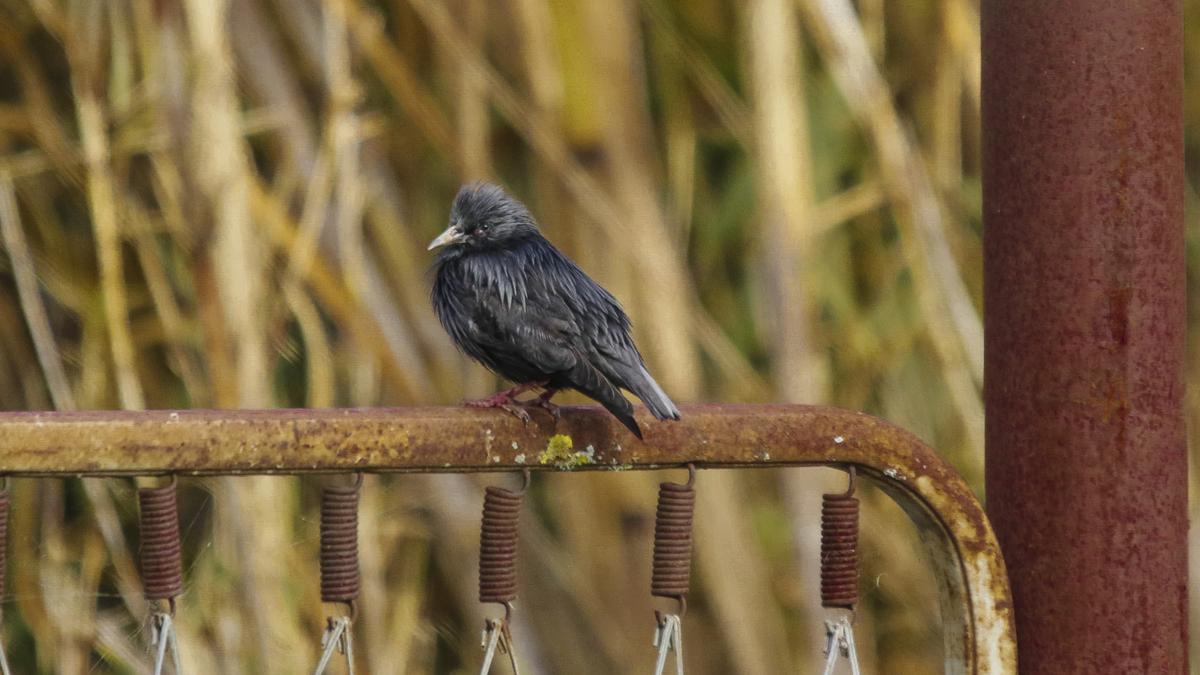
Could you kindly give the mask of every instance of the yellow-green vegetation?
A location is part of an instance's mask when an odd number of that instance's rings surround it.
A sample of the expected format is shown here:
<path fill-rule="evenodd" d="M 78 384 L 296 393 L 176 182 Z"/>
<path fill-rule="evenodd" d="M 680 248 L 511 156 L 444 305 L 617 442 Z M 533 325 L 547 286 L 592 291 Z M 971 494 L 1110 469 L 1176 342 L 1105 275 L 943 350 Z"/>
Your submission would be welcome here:
<path fill-rule="evenodd" d="M 546 235 L 623 302 L 652 371 L 675 401 L 803 401 L 866 410 L 914 430 L 980 486 L 983 430 L 978 326 L 981 288 L 979 27 L 977 0 L 507 0 L 2 0 L 0 21 L 0 410 L 450 404 L 493 392 L 500 383 L 457 353 L 429 309 L 426 242 L 445 227 L 449 201 L 462 181 L 500 180 L 538 215 Z M 176 621 L 187 673 L 311 673 L 326 613 L 317 584 L 319 478 L 181 478 L 186 589 Z M 696 558 L 701 567 L 686 624 L 690 675 L 818 672 L 822 639 L 813 508 L 822 489 L 843 489 L 843 477 L 800 470 L 708 472 L 698 484 Z M 130 480 L 13 480 L 8 589 L 3 634 L 14 672 L 127 673 L 150 671 L 137 559 L 136 497 Z M 544 672 L 576 675 L 651 672 L 650 598 L 630 565 L 650 558 L 656 476 L 641 471 L 539 475 L 523 519 L 520 653 L 538 654 Z M 429 674 L 478 670 L 478 612 L 469 571 L 477 551 L 481 481 L 452 476 L 366 476 L 360 520 L 363 579 L 355 649 L 363 672 Z M 940 672 L 941 634 L 931 576 L 903 514 L 863 486 L 863 595 L 857 639 L 864 672 Z M 1200 157 L 1200 40 L 1188 40 L 1188 158 Z M 564 435 L 539 454 L 568 465 L 588 461 Z M 1200 25 L 1200 0 L 1186 0 L 1188 26 Z M 1200 434 L 1200 406 L 1192 402 L 1190 430 Z M 1199 382 L 1200 359 L 1190 359 L 1190 382 Z"/>
<path fill-rule="evenodd" d="M 538 460 L 541 465 L 552 464 L 561 469 L 569 470 L 580 466 L 595 463 L 594 449 L 590 446 L 584 451 L 575 452 L 573 448 L 573 441 L 570 436 L 563 434 L 556 434 L 549 439 L 545 450 L 538 454 Z"/>

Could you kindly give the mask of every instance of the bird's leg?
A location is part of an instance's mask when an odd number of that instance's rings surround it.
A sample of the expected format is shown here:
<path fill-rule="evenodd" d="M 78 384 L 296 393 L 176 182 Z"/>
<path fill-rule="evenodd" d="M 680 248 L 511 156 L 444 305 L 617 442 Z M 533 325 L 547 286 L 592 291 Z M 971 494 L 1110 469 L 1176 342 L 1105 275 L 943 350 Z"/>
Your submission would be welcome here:
<path fill-rule="evenodd" d="M 510 413 L 527 425 L 531 420 L 529 413 L 522 408 L 523 403 L 515 399 L 516 396 L 531 389 L 545 386 L 545 382 L 533 382 L 519 384 L 511 388 L 482 399 L 464 401 L 464 406 L 483 408 L 500 408 Z"/>
<path fill-rule="evenodd" d="M 555 387 L 547 387 L 541 395 L 524 403 L 526 406 L 542 408 L 554 416 L 556 421 L 561 419 L 561 407 L 553 403 L 549 400 L 560 390 Z"/>
<path fill-rule="evenodd" d="M 480 399 L 464 401 L 463 404 L 469 407 L 499 407 L 503 404 L 514 402 L 516 396 L 531 389 L 540 387 L 544 383 L 536 382 L 531 383 L 523 383 L 497 393 L 491 396 Z"/>

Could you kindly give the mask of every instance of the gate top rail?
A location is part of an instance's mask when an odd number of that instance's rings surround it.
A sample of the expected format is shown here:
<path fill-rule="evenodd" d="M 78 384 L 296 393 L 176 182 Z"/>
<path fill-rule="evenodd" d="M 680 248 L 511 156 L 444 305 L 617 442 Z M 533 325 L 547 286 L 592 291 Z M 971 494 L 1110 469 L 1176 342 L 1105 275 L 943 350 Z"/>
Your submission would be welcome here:
<path fill-rule="evenodd" d="M 951 466 L 912 434 L 874 416 L 831 408 L 788 405 L 684 405 L 682 422 L 646 424 L 646 442 L 640 442 L 600 408 L 565 408 L 557 425 L 544 415 L 527 427 L 511 416 L 461 407 L 434 407 L 298 410 L 198 410 L 123 412 L 0 412 L 0 474 L 19 476 L 201 474 L 261 474 L 354 471 L 389 472 L 462 472 L 531 470 L 629 470 L 668 468 L 693 463 L 699 468 L 853 465 L 897 501 L 917 526 L 939 582 L 947 673 L 1016 673 L 1016 648 L 1011 597 L 1000 549 L 981 505 Z"/>

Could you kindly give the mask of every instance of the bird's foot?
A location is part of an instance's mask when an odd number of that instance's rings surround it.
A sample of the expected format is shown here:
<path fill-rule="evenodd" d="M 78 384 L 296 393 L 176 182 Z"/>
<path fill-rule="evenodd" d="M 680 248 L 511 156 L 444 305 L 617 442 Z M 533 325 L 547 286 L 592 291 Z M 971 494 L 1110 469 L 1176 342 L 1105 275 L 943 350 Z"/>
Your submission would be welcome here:
<path fill-rule="evenodd" d="M 508 403 L 504 403 L 496 406 L 521 420 L 524 425 L 528 425 L 532 422 L 532 418 L 526 409 L 522 405 L 520 401 L 514 401 Z"/>
<path fill-rule="evenodd" d="M 482 399 L 464 401 L 464 406 L 475 408 L 494 408 L 501 409 L 518 418 L 525 424 L 529 424 L 533 420 L 520 401 L 515 400 L 509 392 L 505 391 Z"/>
<path fill-rule="evenodd" d="M 548 401 L 549 397 L 545 394 L 529 402 L 517 400 L 515 396 L 530 389 L 544 386 L 545 383 L 536 382 L 521 384 L 482 399 L 464 401 L 464 406 L 479 408 L 498 408 L 506 411 L 519 419 L 526 425 L 533 420 L 525 408 L 531 405 L 542 407 L 550 405 Z M 552 396 L 552 391 L 548 392 Z"/>
<path fill-rule="evenodd" d="M 561 420 L 561 408 L 549 400 L 557 393 L 558 389 L 554 388 L 548 388 L 545 392 L 533 399 L 521 402 L 522 406 L 540 408 L 551 414 L 554 418 L 556 423 Z"/>

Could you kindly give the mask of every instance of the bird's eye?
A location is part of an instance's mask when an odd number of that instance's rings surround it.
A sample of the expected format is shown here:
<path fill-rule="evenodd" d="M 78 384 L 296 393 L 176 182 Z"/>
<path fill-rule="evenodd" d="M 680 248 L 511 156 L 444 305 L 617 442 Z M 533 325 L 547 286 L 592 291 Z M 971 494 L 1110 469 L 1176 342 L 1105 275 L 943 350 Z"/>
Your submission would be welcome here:
<path fill-rule="evenodd" d="M 481 225 L 480 224 L 480 229 L 484 232 L 488 231 L 490 227 L 490 225 L 486 223 L 485 223 Z"/>

